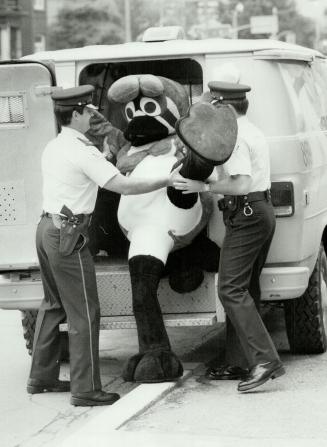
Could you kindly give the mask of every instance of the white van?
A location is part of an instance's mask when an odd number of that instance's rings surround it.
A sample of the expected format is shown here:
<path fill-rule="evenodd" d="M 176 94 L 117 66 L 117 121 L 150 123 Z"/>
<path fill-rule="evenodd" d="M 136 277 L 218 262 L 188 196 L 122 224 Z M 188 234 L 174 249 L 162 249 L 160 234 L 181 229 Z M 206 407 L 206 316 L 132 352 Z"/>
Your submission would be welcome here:
<path fill-rule="evenodd" d="M 269 138 L 272 173 L 272 198 L 277 218 L 277 228 L 261 279 L 263 300 L 284 304 L 288 337 L 292 353 L 320 353 L 326 351 L 326 311 L 327 185 L 327 68 L 325 57 L 317 51 L 272 40 L 231 40 L 227 39 L 189 40 L 165 40 L 161 36 L 162 41 L 95 46 L 37 53 L 17 61 L 0 63 L 0 129 L 1 135 L 0 166 L 0 309 L 22 309 L 26 342 L 30 350 L 36 312 L 43 295 L 34 243 L 36 227 L 41 211 L 41 187 L 40 156 L 45 145 L 57 132 L 50 94 L 55 85 L 69 87 L 87 83 L 95 85 L 97 105 L 106 113 L 107 89 L 115 79 L 128 74 L 149 73 L 174 79 L 185 86 L 194 104 L 222 65 L 230 61 L 241 71 L 241 82 L 252 86 L 248 116 Z M 224 321 L 224 314 L 216 294 L 216 275 L 207 273 L 202 285 L 192 293 L 180 295 L 171 290 L 166 279 L 161 280 L 159 297 L 167 326 L 206 325 Z M 102 317 L 102 328 L 134 327 L 127 259 L 110 254 L 106 257 L 100 256 L 95 259 Z M 224 226 L 217 208 L 208 229 L 209 236 L 220 245 L 224 235 Z"/>

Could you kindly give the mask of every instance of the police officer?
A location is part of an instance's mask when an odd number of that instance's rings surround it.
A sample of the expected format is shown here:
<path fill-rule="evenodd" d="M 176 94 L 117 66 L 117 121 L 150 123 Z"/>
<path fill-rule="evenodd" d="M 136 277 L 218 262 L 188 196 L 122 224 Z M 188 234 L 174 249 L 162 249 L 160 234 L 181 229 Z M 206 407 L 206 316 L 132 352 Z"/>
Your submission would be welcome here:
<path fill-rule="evenodd" d="M 46 392 L 60 392 L 71 391 L 71 404 L 79 406 L 109 405 L 119 399 L 119 395 L 102 391 L 99 368 L 99 331 L 100 313 L 94 264 L 88 248 L 88 233 L 87 229 L 95 204 L 99 186 L 108 190 L 123 194 L 136 194 L 149 192 L 172 184 L 173 179 L 179 176 L 177 170 L 173 171 L 169 177 L 146 180 L 126 178 L 83 136 L 90 127 L 90 120 L 94 107 L 91 103 L 94 88 L 89 85 L 57 91 L 52 95 L 55 105 L 55 112 L 61 131 L 58 136 L 47 144 L 42 156 L 43 194 L 43 213 L 37 229 L 36 242 L 44 291 L 44 297 L 37 318 L 30 375 L 27 386 L 27 391 L 32 394 Z M 60 340 L 59 325 L 67 318 L 70 358 L 70 382 L 58 380 L 60 369 Z"/>
<path fill-rule="evenodd" d="M 218 168 L 218 180 L 212 184 L 185 179 L 174 184 L 177 189 L 184 189 L 185 193 L 209 191 L 225 196 L 218 203 L 223 215 L 226 231 L 220 255 L 218 295 L 227 314 L 226 353 L 226 364 L 218 368 L 210 368 L 206 375 L 212 380 L 236 379 L 241 380 L 238 386 L 238 391 L 246 391 L 261 385 L 271 378 L 276 378 L 285 372 L 279 356 L 259 314 L 260 298 L 260 290 L 259 277 L 265 262 L 275 229 L 275 219 L 270 197 L 270 170 L 268 145 L 262 132 L 245 117 L 249 105 L 245 94 L 251 90 L 249 86 L 226 82 L 210 82 L 211 103 L 217 107 L 221 104 L 228 104 L 232 106 L 237 116 L 238 132 L 237 144 L 229 160 Z"/>

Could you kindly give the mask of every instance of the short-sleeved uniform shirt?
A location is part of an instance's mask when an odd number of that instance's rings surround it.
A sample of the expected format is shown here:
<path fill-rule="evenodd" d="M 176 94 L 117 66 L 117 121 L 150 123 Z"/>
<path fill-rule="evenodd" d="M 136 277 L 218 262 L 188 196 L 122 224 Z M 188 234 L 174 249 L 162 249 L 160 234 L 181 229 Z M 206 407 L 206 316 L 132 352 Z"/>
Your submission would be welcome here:
<path fill-rule="evenodd" d="M 98 187 L 102 187 L 119 172 L 117 168 L 105 159 L 102 153 L 88 142 L 83 134 L 69 127 L 63 127 L 57 137 L 48 143 L 42 155 L 43 193 L 43 207 L 44 211 L 56 214 L 60 212 L 64 204 L 75 214 L 89 214 L 93 212 L 97 196 Z"/>
<path fill-rule="evenodd" d="M 250 122 L 246 116 L 242 116 L 237 119 L 238 127 L 238 134 L 236 146 L 230 158 L 223 166 L 224 172 L 228 175 L 249 175 L 251 178 L 251 184 L 249 192 L 260 191 L 264 191 L 270 188 L 270 164 L 268 144 L 264 135 L 259 129 Z"/>

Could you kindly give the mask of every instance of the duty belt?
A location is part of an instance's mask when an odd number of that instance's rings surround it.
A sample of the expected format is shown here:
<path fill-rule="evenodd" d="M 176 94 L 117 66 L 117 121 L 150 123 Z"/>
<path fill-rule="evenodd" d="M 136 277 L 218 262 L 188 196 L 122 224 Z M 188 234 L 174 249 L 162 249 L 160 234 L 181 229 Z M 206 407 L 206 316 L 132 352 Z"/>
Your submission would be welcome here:
<path fill-rule="evenodd" d="M 73 218 L 60 214 L 56 214 L 50 213 L 43 211 L 41 215 L 41 217 L 46 217 L 53 218 L 59 220 L 65 220 L 69 221 L 74 220 L 74 223 L 79 224 L 77 223 L 82 223 L 87 220 L 90 222 L 92 215 L 93 214 L 77 214 L 73 216 Z"/>
<path fill-rule="evenodd" d="M 270 201 L 271 197 L 270 189 L 265 191 L 261 191 L 251 192 L 245 195 L 226 195 L 218 201 L 218 208 L 222 211 L 228 210 L 233 211 L 243 208 L 244 215 L 249 216 L 253 214 L 253 211 L 250 205 L 251 203 L 259 201 Z"/>

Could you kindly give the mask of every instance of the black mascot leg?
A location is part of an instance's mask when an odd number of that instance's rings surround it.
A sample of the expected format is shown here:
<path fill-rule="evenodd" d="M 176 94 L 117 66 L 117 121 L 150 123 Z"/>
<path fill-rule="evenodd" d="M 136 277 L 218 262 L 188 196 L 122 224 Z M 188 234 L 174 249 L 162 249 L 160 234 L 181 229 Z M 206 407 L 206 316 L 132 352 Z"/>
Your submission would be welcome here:
<path fill-rule="evenodd" d="M 183 165 L 180 171 L 181 175 L 186 178 L 203 181 L 209 177 L 213 171 L 215 164 L 211 161 L 197 155 L 196 153 L 189 150 L 186 156 L 181 161 Z M 198 193 L 186 194 L 182 194 L 182 191 L 177 190 L 172 187 L 167 187 L 167 194 L 169 199 L 176 207 L 184 209 L 189 209 L 193 207 L 196 202 L 198 197 Z M 174 169 L 180 162 L 173 167 Z"/>
<path fill-rule="evenodd" d="M 140 352 L 129 359 L 123 373 L 123 377 L 125 381 L 129 381 L 145 383 L 151 383 L 175 380 L 183 374 L 183 368 L 181 363 L 177 357 L 171 350 L 169 339 L 166 330 L 157 296 L 158 285 L 163 273 L 164 265 L 162 261 L 152 256 L 140 255 L 132 257 L 129 261 L 129 267 L 131 280 L 133 304 L 133 310 L 136 321 L 138 334 Z"/>

